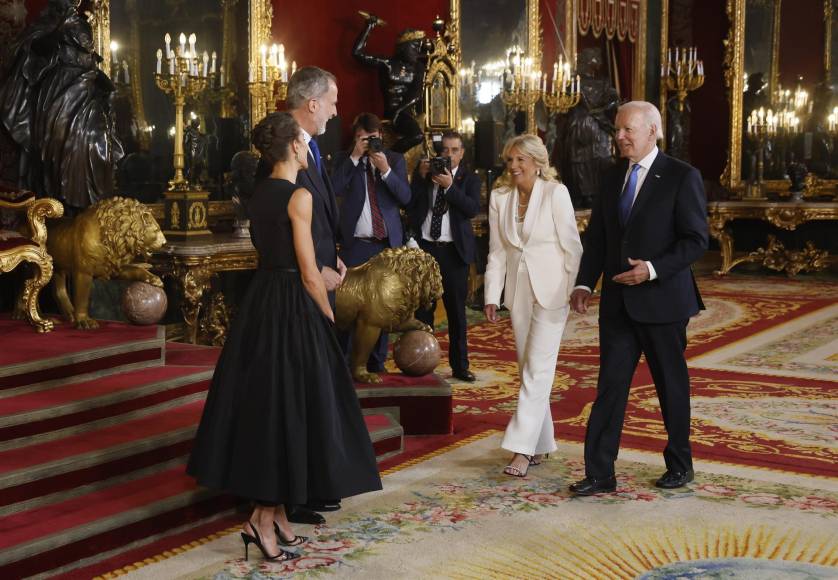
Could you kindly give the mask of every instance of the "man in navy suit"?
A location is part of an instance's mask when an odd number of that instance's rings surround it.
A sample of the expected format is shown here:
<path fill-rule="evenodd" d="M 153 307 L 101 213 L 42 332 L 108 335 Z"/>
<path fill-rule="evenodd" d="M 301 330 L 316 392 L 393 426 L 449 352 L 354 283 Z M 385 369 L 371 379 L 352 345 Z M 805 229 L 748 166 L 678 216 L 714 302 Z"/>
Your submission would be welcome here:
<path fill-rule="evenodd" d="M 476 378 L 469 368 L 467 341 L 467 325 L 465 313 L 467 293 L 469 265 L 475 261 L 476 246 L 471 220 L 480 210 L 480 179 L 461 164 L 464 153 L 463 142 L 460 133 L 452 132 L 443 133 L 441 155 L 450 159 L 451 169 L 439 173 L 431 171 L 429 159 L 421 160 L 412 182 L 412 198 L 408 213 L 411 228 L 419 238 L 419 246 L 434 257 L 440 266 L 443 286 L 443 301 L 448 323 L 449 345 L 449 363 L 454 377 L 472 383 Z M 429 310 L 417 310 L 416 318 L 432 326 L 436 302 Z"/>
<path fill-rule="evenodd" d="M 286 101 L 288 110 L 299 124 L 305 140 L 309 147 L 308 168 L 299 171 L 296 184 L 311 191 L 313 199 L 312 224 L 312 235 L 315 246 L 315 256 L 325 283 L 331 305 L 335 306 L 335 290 L 343 280 L 347 269 L 337 254 L 338 210 L 334 191 L 320 154 L 318 145 L 314 137 L 325 133 L 327 121 L 336 115 L 338 89 L 334 75 L 318 67 L 308 66 L 297 70 L 289 80 Z"/>
<path fill-rule="evenodd" d="M 627 158 L 606 176 L 585 234 L 584 252 L 570 306 L 577 312 L 586 313 L 592 289 L 603 274 L 602 293 L 599 312 L 600 366 L 596 397 L 588 422 L 585 443 L 586 478 L 569 487 L 579 496 L 614 491 L 617 487 L 614 469 L 631 381 L 642 352 L 645 356 L 655 384 L 668 438 L 663 454 L 667 470 L 654 485 L 669 489 L 683 486 L 694 479 L 690 442 L 690 383 L 685 357 L 687 321 L 704 307 L 691 268 L 708 246 L 706 202 L 701 175 L 696 169 L 659 151 L 655 142 L 662 137 L 660 112 L 650 103 L 637 101 L 620 106 L 616 119 L 616 141 L 622 157 Z"/>
<path fill-rule="evenodd" d="M 381 148 L 381 120 L 372 113 L 360 113 L 352 124 L 353 144 L 351 152 L 341 152 L 336 155 L 332 175 L 332 182 L 336 195 L 342 198 L 339 223 L 340 257 L 348 267 L 358 266 L 384 250 L 402 245 L 404 237 L 399 208 L 410 203 L 411 191 L 407 179 L 405 160 L 401 154 Z M 387 334 L 382 332 L 377 345 L 371 354 L 367 366 L 369 372 L 382 372 L 387 355 Z M 342 341 L 345 351 L 349 348 L 348 332 Z"/>

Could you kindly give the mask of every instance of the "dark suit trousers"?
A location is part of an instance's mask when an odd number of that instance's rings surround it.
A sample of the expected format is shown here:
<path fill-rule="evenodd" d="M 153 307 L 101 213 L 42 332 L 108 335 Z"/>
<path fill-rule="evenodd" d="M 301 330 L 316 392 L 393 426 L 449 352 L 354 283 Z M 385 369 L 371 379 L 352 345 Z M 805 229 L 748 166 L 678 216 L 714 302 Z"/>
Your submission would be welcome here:
<path fill-rule="evenodd" d="M 618 313 L 600 319 L 600 369 L 596 397 L 588 423 L 585 441 L 586 476 L 602 478 L 614 475 L 614 463 L 617 457 L 630 385 L 641 354 L 645 355 L 656 389 L 668 437 L 664 457 L 667 469 L 682 472 L 692 468 L 691 450 L 689 441 L 690 423 L 689 377 L 685 357 L 687 321 L 663 324 L 646 324 L 634 322 L 622 308 Z"/>
<path fill-rule="evenodd" d="M 420 240 L 420 247 L 434 257 L 439 265 L 442 277 L 443 291 L 442 297 L 448 323 L 449 347 L 449 364 L 453 371 L 462 371 L 467 370 L 469 366 L 467 346 L 467 325 L 465 312 L 467 293 L 469 266 L 462 259 L 453 242 L 449 243 L 430 242 L 426 240 Z M 436 300 L 429 310 L 417 309 L 416 318 L 433 327 L 433 317 L 436 304 Z"/>
<path fill-rule="evenodd" d="M 341 251 L 341 258 L 347 267 L 353 267 L 363 264 L 389 247 L 388 240 L 377 241 L 356 239 L 352 245 L 352 251 L 348 252 L 344 250 Z M 367 368 L 368 372 L 380 372 L 384 367 L 388 352 L 388 333 L 382 332 L 368 359 Z M 342 349 L 348 360 L 351 355 L 353 329 L 346 331 L 338 331 L 338 338 Z"/>

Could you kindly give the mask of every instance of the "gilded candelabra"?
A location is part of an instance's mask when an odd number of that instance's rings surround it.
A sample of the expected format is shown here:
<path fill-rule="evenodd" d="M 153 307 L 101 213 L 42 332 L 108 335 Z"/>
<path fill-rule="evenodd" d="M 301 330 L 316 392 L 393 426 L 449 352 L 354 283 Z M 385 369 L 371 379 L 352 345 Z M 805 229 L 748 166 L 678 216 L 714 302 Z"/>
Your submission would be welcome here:
<path fill-rule="evenodd" d="M 514 47 L 507 52 L 508 69 L 504 72 L 501 95 L 503 101 L 507 108 L 513 111 L 525 111 L 527 121 L 527 133 L 536 133 L 535 114 L 535 105 L 541 98 L 541 89 L 538 84 L 541 79 L 540 71 L 534 67 L 532 59 L 524 55 L 520 48 Z"/>
<path fill-rule="evenodd" d="M 578 75 L 574 78 L 571 72 L 569 64 L 560 57 L 559 62 L 554 63 L 553 72 L 553 77 L 551 90 L 546 91 L 546 83 L 543 83 L 543 101 L 547 110 L 550 115 L 565 113 L 578 104 L 581 98 L 580 83 L 580 78 Z"/>
<path fill-rule="evenodd" d="M 778 118 L 771 109 L 767 110 L 761 108 L 752 112 L 747 121 L 747 135 L 754 145 L 754 150 L 756 154 L 756 178 L 747 186 L 746 197 L 753 200 L 761 200 L 766 199 L 764 195 L 764 160 L 766 144 L 777 134 L 777 126 Z"/>
<path fill-rule="evenodd" d="M 196 40 L 195 34 L 190 34 L 188 50 L 186 46 L 186 36 L 180 33 L 180 45 L 176 53 L 170 49 L 171 38 L 168 32 L 165 36 L 168 66 L 168 72 L 162 72 L 162 51 L 158 50 L 157 69 L 155 76 L 156 85 L 165 93 L 172 96 L 175 108 L 174 165 L 175 174 L 169 185 L 169 191 L 189 191 L 191 187 L 188 181 L 184 178 L 183 113 L 186 101 L 197 97 L 207 88 L 209 78 L 208 55 L 205 51 L 201 60 L 195 48 Z"/>
<path fill-rule="evenodd" d="M 697 49 L 693 47 L 685 48 L 678 47 L 668 49 L 667 56 L 661 66 L 661 77 L 667 91 L 677 94 L 679 112 L 684 111 L 684 103 L 689 92 L 696 90 L 703 85 L 705 79 L 702 60 L 697 59 Z"/>
<path fill-rule="evenodd" d="M 285 49 L 283 44 L 273 44 L 268 52 L 267 45 L 262 45 L 260 49 L 260 59 L 257 74 L 252 64 L 249 70 L 248 83 L 251 94 L 255 96 L 264 102 L 266 115 L 276 111 L 276 101 L 283 101 L 287 98 L 288 78 L 288 64 L 285 57 Z M 296 69 L 296 62 L 292 62 L 291 69 L 292 76 Z"/>

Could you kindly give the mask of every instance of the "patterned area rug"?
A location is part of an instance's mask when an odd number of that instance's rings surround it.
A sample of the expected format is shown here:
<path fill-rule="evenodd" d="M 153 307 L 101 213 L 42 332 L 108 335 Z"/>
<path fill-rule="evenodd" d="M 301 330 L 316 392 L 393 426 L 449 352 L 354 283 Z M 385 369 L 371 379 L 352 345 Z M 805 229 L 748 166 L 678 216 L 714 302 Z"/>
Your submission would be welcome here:
<path fill-rule="evenodd" d="M 768 278 L 759 283 L 744 276 L 724 279 L 701 278 L 699 282 L 707 309 L 690 321 L 687 356 L 692 379 L 694 452 L 697 457 L 816 474 L 838 475 L 838 304 L 838 284 Z M 512 327 L 507 320 L 495 326 L 484 322 L 469 327 L 472 368 L 478 377 L 477 383 L 454 383 L 455 425 L 462 427 L 475 422 L 503 429 L 517 404 L 518 382 Z M 553 416 L 558 436 L 581 442 L 595 393 L 598 370 L 598 314 L 596 304 L 585 316 L 571 315 L 560 352 L 553 394 Z M 622 442 L 624 447 L 655 451 L 662 450 L 666 438 L 654 385 L 643 360 L 633 382 Z"/>
<path fill-rule="evenodd" d="M 570 497 L 566 485 L 583 475 L 580 444 L 561 444 L 559 453 L 521 479 L 500 474 L 507 455 L 498 449 L 501 433 L 491 432 L 443 454 L 385 478 L 385 491 L 348 501 L 328 526 L 304 530 L 312 539 L 298 550 L 302 557 L 289 563 L 269 563 L 254 557 L 245 562 L 237 527 L 201 546 L 130 573 L 127 578 L 253 579 L 319 575 L 347 578 L 665 578 L 835 578 L 838 574 L 838 546 L 834 533 L 838 519 L 838 484 L 833 481 L 711 462 L 697 462 L 698 479 L 684 489 L 669 491 L 656 489 L 650 484 L 662 471 L 661 461 L 653 454 L 629 451 L 618 464 L 618 493 L 587 498 Z"/>

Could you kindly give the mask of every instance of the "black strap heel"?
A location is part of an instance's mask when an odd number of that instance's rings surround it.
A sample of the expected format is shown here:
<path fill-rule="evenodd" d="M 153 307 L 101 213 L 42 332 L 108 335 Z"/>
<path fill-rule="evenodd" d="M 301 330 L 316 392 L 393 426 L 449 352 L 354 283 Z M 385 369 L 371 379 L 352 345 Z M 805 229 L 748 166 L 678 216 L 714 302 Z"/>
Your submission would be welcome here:
<path fill-rule="evenodd" d="M 279 542 L 283 545 L 288 547 L 292 547 L 301 545 L 307 542 L 309 539 L 308 537 L 296 535 L 291 539 L 287 541 L 284 538 L 281 532 L 278 524 L 274 521 L 274 527 L 275 533 Z"/>
<path fill-rule="evenodd" d="M 264 558 L 269 561 L 289 561 L 300 557 L 301 555 L 286 551 L 280 549 L 279 553 L 275 555 L 268 554 L 262 542 L 256 527 L 252 522 L 247 522 L 253 532 L 253 535 L 242 532 L 240 534 L 245 547 L 245 551 L 246 561 L 248 558 L 248 552 L 249 544 L 254 543 L 260 550 Z"/>

